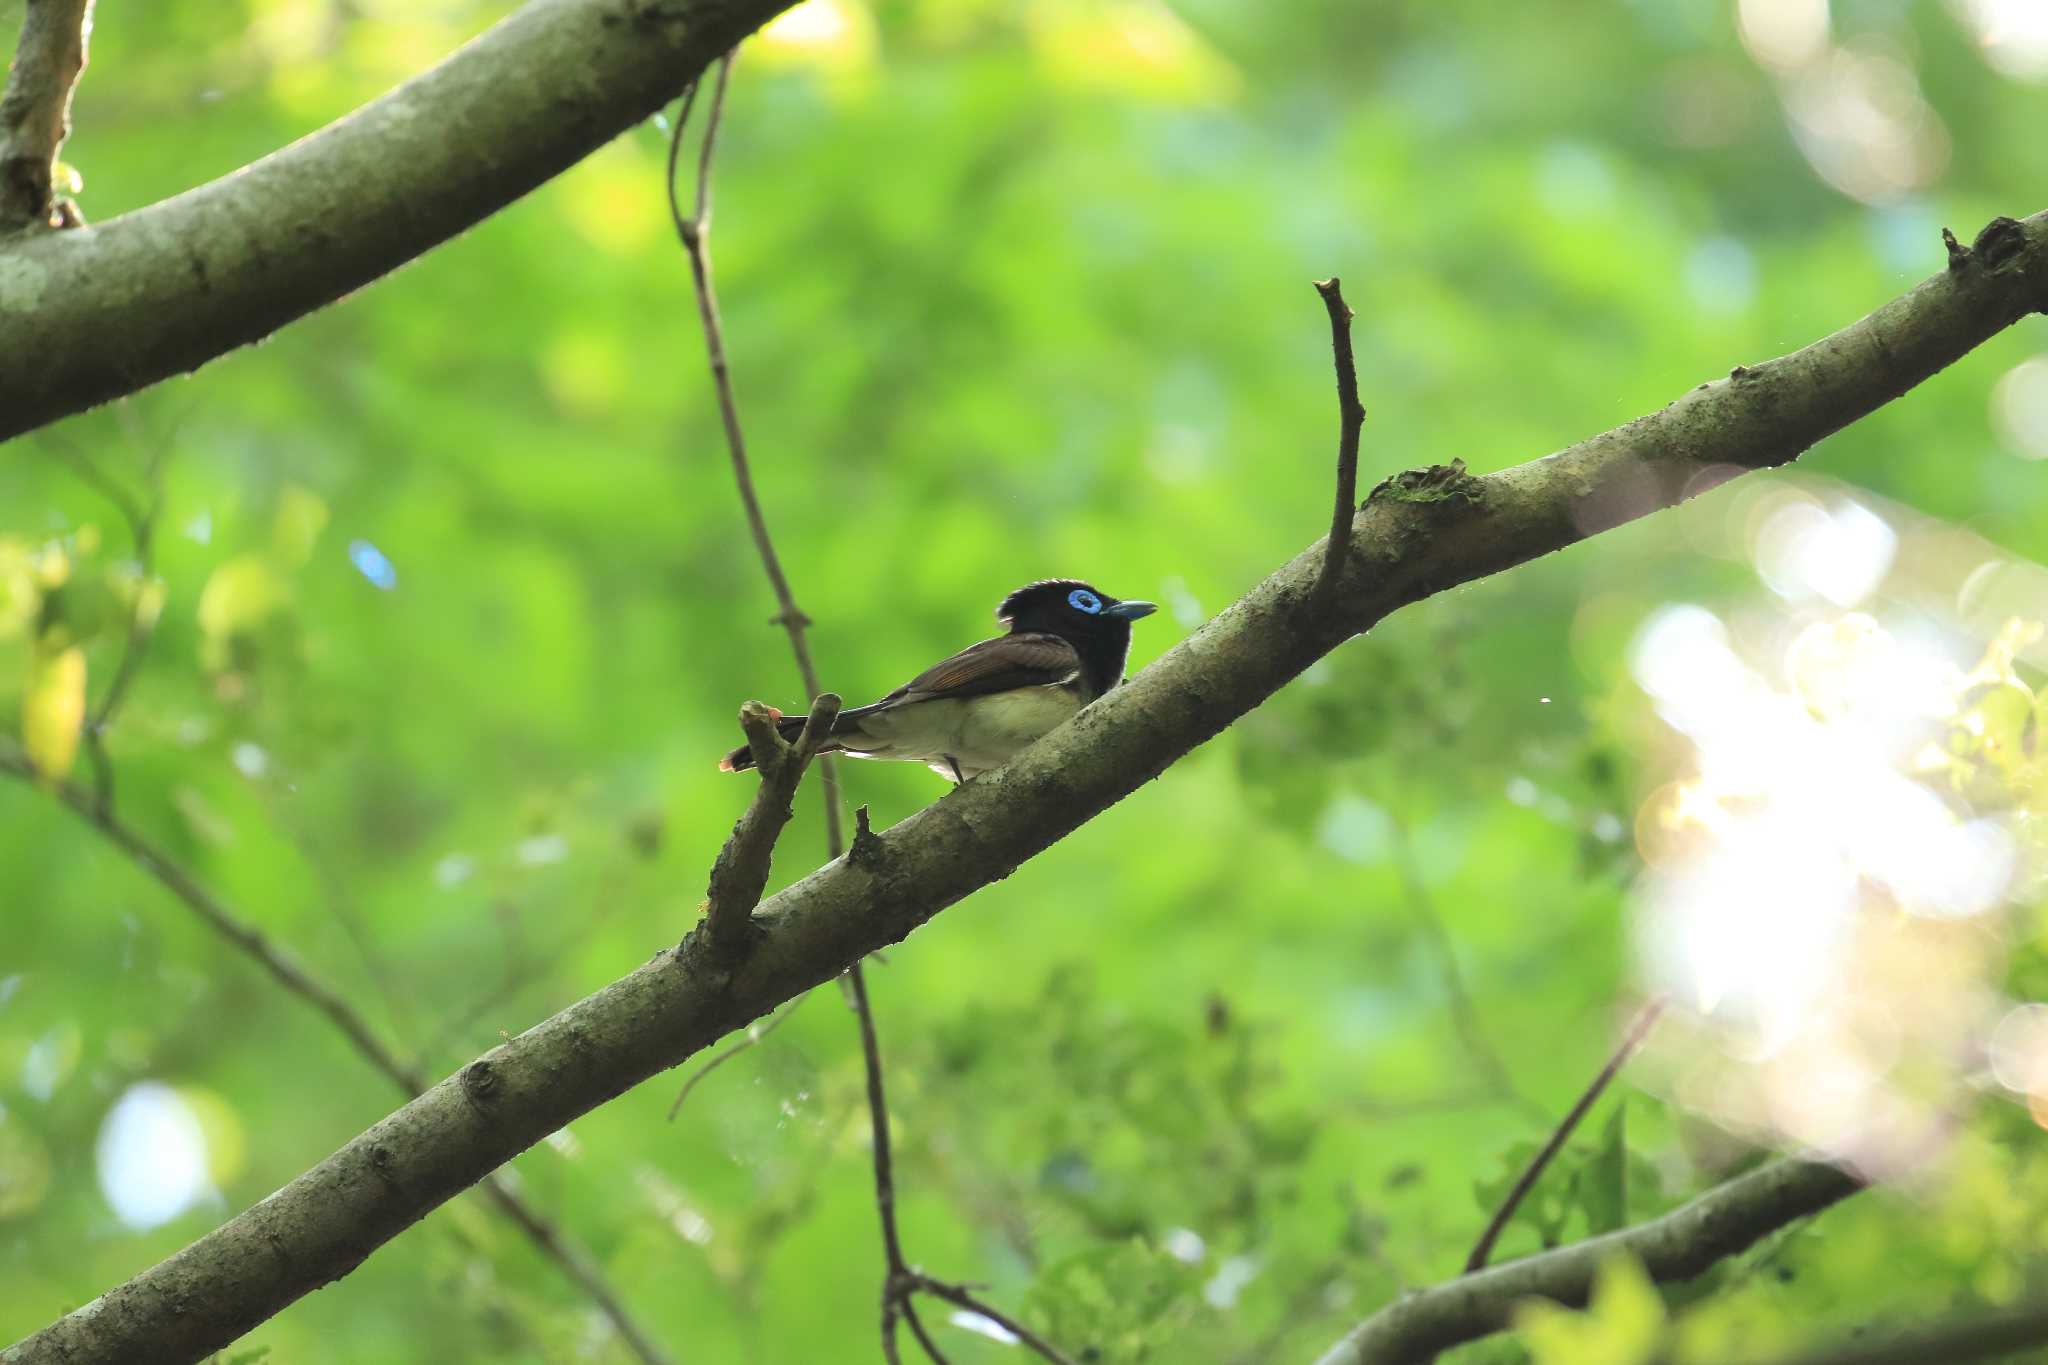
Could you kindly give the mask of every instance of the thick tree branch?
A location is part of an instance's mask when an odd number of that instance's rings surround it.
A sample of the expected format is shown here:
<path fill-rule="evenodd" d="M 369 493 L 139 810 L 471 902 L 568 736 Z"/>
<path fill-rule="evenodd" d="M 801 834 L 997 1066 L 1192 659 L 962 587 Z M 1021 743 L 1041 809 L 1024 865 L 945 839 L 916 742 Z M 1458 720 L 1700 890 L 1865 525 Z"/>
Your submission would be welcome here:
<path fill-rule="evenodd" d="M 436 67 L 333 124 L 222 179 L 144 209 L 77 231 L 41 234 L 0 244 L 0 440 L 194 368 L 370 283 L 527 193 L 657 110 L 749 32 L 787 7 L 792 0 L 533 0 Z"/>
<path fill-rule="evenodd" d="M 194 1359 L 342 1273 L 436 1206 L 552 1131 L 909 933 L 949 905 L 1011 872 L 1242 716 L 1328 651 L 1402 606 L 1527 561 L 1694 495 L 1744 471 L 1779 465 L 1919 383 L 2028 313 L 2048 307 L 2048 213 L 1991 224 L 1965 258 L 1858 322 L 1793 354 L 1700 386 L 1661 410 L 1542 459 L 1476 478 L 1454 465 L 1385 481 L 1352 519 L 1346 569 L 1324 610 L 1308 609 L 1325 550 L 1320 539 L 1160 659 L 1021 754 L 761 903 L 762 942 L 736 970 L 720 967 L 699 934 L 465 1067 L 280 1190 L 160 1264 L 9 1350 L 0 1363 Z"/>
<path fill-rule="evenodd" d="M 418 1096 L 427 1088 L 425 1078 L 385 1047 L 367 1021 L 343 995 L 311 973 L 259 929 L 216 899 L 187 871 L 113 813 L 106 789 L 93 795 L 68 780 L 50 784 L 40 782 L 33 766 L 23 755 L 0 748 L 0 773 L 52 790 L 60 802 L 161 885 L 219 935 L 257 963 L 282 988 L 322 1013 L 369 1064 L 408 1096 Z M 670 1359 L 637 1324 L 588 1252 L 524 1200 L 504 1177 L 494 1174 L 483 1182 L 486 1195 L 597 1305 L 635 1356 L 647 1365 L 665 1365 Z M 207 1317 L 209 1304 L 191 1308 L 191 1316 Z"/>
<path fill-rule="evenodd" d="M 77 219 L 53 188 L 55 163 L 69 133 L 72 94 L 87 62 L 93 0 L 28 0 L 19 40 L 4 91 L 0 91 L 0 237 L 29 229 L 72 225 Z"/>
<path fill-rule="evenodd" d="M 1451 1280 L 1394 1302 L 1360 1324 L 1320 1358 L 1317 1365 L 1401 1365 L 1430 1359 L 1435 1353 L 1507 1328 L 1516 1303 L 1537 1296 L 1570 1306 L 1584 1306 L 1600 1264 L 1619 1253 L 1634 1257 L 1656 1283 L 1687 1281 L 1798 1218 L 1818 1212 L 1864 1187 L 1856 1178 L 1824 1163 L 1786 1160 L 1733 1179 L 1653 1221 Z"/>

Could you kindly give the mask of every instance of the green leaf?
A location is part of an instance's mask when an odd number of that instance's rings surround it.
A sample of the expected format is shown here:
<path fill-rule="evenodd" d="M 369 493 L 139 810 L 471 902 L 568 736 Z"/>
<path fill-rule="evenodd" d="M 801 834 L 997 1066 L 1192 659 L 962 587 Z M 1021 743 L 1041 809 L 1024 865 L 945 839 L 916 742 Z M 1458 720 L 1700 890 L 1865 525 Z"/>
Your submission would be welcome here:
<path fill-rule="evenodd" d="M 1644 1365 L 1655 1358 L 1664 1333 L 1666 1313 L 1662 1298 L 1639 1263 L 1625 1254 L 1606 1260 L 1597 1271 L 1589 1305 L 1584 1313 L 1575 1313 L 1543 1300 L 1532 1300 L 1517 1308 L 1514 1322 L 1536 1365 Z"/>
<path fill-rule="evenodd" d="M 1579 1179 L 1579 1201 L 1586 1214 L 1589 1233 L 1597 1235 L 1619 1229 L 1627 1223 L 1627 1187 L 1626 1102 L 1624 1098 L 1616 1106 L 1603 1132 L 1601 1143 L 1582 1168 Z"/>

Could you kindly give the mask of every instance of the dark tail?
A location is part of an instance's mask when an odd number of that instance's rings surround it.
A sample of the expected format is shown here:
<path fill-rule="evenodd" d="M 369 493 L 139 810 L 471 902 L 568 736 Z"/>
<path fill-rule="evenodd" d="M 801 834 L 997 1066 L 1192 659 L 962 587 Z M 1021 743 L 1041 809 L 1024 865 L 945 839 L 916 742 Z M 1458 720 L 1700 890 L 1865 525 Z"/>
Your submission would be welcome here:
<path fill-rule="evenodd" d="M 752 769 L 755 765 L 750 749 L 743 745 L 725 755 L 719 763 L 720 770 L 736 772 Z M 806 719 L 804 714 L 780 716 L 777 722 L 777 732 L 785 742 L 794 742 L 802 732 Z"/>

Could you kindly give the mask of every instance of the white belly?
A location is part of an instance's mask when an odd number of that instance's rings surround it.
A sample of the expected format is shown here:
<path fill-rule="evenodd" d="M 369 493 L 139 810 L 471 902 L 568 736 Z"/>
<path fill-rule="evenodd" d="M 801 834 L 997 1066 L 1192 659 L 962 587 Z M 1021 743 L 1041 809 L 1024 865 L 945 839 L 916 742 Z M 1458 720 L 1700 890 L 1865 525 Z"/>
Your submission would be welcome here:
<path fill-rule="evenodd" d="M 842 740 L 856 756 L 925 762 L 941 775 L 951 777 L 956 763 L 961 777 L 972 777 L 1002 765 L 1019 750 L 1064 722 L 1079 709 L 1080 697 L 1067 686 L 1055 685 L 1020 689 L 960 700 L 940 699 L 893 707 L 862 719 L 862 736 Z"/>

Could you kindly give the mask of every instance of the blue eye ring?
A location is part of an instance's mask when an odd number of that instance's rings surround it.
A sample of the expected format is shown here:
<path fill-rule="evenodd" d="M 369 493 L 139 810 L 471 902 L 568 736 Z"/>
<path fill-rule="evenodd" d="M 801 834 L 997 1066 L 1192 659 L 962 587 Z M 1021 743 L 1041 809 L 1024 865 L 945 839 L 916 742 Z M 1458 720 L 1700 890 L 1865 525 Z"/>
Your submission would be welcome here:
<path fill-rule="evenodd" d="M 1085 614 L 1095 615 L 1102 611 L 1103 603 L 1097 595 L 1085 589 L 1075 589 L 1069 593 L 1067 600 L 1070 607 Z"/>

